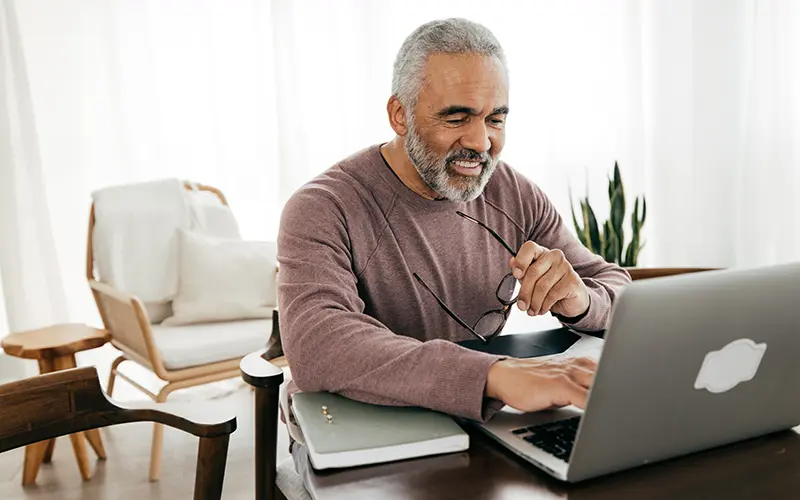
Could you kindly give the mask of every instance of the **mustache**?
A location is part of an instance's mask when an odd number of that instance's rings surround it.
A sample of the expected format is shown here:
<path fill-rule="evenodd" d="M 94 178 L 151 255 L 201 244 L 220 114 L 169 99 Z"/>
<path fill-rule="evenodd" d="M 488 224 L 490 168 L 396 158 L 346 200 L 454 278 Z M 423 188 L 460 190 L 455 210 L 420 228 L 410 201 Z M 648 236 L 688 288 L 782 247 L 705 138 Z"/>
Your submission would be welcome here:
<path fill-rule="evenodd" d="M 445 159 L 446 163 L 451 163 L 457 161 L 478 161 L 485 165 L 487 165 L 492 159 L 488 152 L 480 153 L 474 150 L 468 149 L 459 149 L 459 150 L 450 152 Z"/>

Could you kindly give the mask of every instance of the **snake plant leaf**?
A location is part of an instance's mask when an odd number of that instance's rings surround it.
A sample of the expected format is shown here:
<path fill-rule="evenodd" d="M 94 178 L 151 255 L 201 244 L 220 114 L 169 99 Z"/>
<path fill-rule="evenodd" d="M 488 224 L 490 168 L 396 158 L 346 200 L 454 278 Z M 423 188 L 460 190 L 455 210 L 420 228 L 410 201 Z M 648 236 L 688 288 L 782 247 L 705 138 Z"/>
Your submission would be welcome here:
<path fill-rule="evenodd" d="M 629 244 L 625 253 L 625 256 L 620 265 L 624 267 L 632 267 L 631 263 L 633 259 L 633 249 L 632 242 Z"/>
<path fill-rule="evenodd" d="M 642 196 L 642 208 L 643 206 L 641 221 L 640 219 L 639 226 L 641 227 L 644 225 L 646 217 L 646 201 L 644 196 Z"/>
<path fill-rule="evenodd" d="M 596 250 L 592 248 L 592 243 L 591 238 L 589 232 L 590 223 L 589 222 L 589 205 L 588 198 L 580 200 L 583 222 L 583 234 L 586 241 L 586 245 L 589 250 L 593 252 Z"/>
<path fill-rule="evenodd" d="M 637 256 L 638 258 L 639 242 L 639 238 L 638 233 L 635 233 L 627 247 L 626 254 L 624 259 L 622 265 L 628 267 L 632 267 L 636 266 Z"/>
<path fill-rule="evenodd" d="M 645 245 L 644 241 L 643 243 L 636 248 L 634 252 L 634 265 L 636 265 L 637 260 L 638 262 L 638 257 L 640 252 Z"/>
<path fill-rule="evenodd" d="M 631 215 L 631 240 L 626 251 L 623 266 L 636 266 L 636 250 L 639 246 L 640 228 L 638 216 L 639 212 L 639 197 L 636 197 L 634 203 L 633 212 Z"/>
<path fill-rule="evenodd" d="M 605 253 L 603 257 L 607 262 L 612 263 L 617 263 L 619 260 L 619 252 L 618 254 L 619 242 L 618 237 L 614 231 L 609 221 L 606 221 L 607 225 L 610 231 L 608 237 L 609 241 L 607 244 L 607 248 Z"/>
<path fill-rule="evenodd" d="M 617 188 L 611 201 L 610 212 L 611 224 L 617 237 L 617 245 L 616 254 L 621 256 L 622 254 L 624 239 L 624 228 L 623 228 L 625 213 L 624 193 L 621 189 Z"/>
<path fill-rule="evenodd" d="M 602 246 L 599 234 L 597 220 L 593 210 L 590 205 L 587 197 L 586 204 L 588 216 L 588 235 L 590 239 L 592 251 L 596 253 L 600 253 Z"/>
<path fill-rule="evenodd" d="M 570 208 L 573 224 L 578 237 L 581 242 L 585 247 L 587 243 L 585 237 L 584 230 L 579 224 L 575 214 L 573 199 L 571 189 L 569 190 L 570 204 Z"/>
<path fill-rule="evenodd" d="M 608 260 L 608 256 L 612 254 L 611 248 L 616 245 L 616 236 L 609 220 L 605 220 L 604 224 L 603 245 L 601 255 L 604 259 Z"/>

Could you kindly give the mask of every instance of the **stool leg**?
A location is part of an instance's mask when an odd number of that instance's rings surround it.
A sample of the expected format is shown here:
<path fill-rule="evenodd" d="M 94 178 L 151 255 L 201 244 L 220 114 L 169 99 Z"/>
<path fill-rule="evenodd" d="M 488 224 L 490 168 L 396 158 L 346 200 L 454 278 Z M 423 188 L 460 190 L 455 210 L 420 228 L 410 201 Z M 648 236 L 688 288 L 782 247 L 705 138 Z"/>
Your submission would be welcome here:
<path fill-rule="evenodd" d="M 52 459 L 52 455 L 54 450 L 55 442 L 55 438 L 48 440 L 45 453 L 44 452 L 43 463 L 50 463 Z"/>
<path fill-rule="evenodd" d="M 78 432 L 80 433 L 71 434 L 70 437 L 76 457 L 81 476 L 82 476 L 83 480 L 87 481 L 91 479 L 91 469 L 84 440 L 83 432 Z"/>
<path fill-rule="evenodd" d="M 34 484 L 37 476 L 39 468 L 42 462 L 50 462 L 55 442 L 55 438 L 49 440 L 36 443 L 26 446 L 22 482 L 23 486 Z M 48 358 L 37 359 L 39 368 L 40 374 L 45 374 L 55 371 L 53 360 Z"/>
<path fill-rule="evenodd" d="M 91 429 L 84 432 L 87 440 L 95 452 L 99 459 L 106 459 L 107 455 L 98 429 Z"/>
<path fill-rule="evenodd" d="M 74 354 L 69 355 L 55 358 L 52 359 L 52 366 L 54 371 L 64 370 L 77 367 L 76 360 Z"/>
<path fill-rule="evenodd" d="M 91 469 L 84 439 L 85 432 L 79 432 L 69 436 L 71 440 L 81 476 L 86 482 L 91 478 Z M 52 360 L 53 369 L 57 371 L 73 368 L 77 366 L 74 354 L 58 357 Z"/>
<path fill-rule="evenodd" d="M 26 446 L 23 472 L 22 485 L 27 486 L 35 483 L 39 468 L 47 446 L 47 441 L 42 441 Z"/>
<path fill-rule="evenodd" d="M 40 373 L 41 374 L 49 373 L 55 371 L 54 366 L 53 359 L 49 359 L 39 359 L 38 362 Z"/>

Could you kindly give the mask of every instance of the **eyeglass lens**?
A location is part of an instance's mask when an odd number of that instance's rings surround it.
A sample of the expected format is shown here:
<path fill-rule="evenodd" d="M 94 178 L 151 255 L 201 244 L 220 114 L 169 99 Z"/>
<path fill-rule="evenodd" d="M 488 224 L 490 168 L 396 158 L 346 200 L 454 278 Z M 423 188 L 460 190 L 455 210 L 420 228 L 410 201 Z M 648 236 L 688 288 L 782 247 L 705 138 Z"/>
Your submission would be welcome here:
<path fill-rule="evenodd" d="M 509 273 L 503 279 L 497 289 L 497 297 L 499 301 L 505 305 L 511 305 L 516 301 L 520 291 L 520 283 L 513 275 Z"/>
<path fill-rule="evenodd" d="M 480 318 L 474 328 L 475 332 L 485 337 L 489 337 L 495 334 L 503 324 L 505 320 L 504 314 L 498 311 L 494 311 L 486 314 Z"/>

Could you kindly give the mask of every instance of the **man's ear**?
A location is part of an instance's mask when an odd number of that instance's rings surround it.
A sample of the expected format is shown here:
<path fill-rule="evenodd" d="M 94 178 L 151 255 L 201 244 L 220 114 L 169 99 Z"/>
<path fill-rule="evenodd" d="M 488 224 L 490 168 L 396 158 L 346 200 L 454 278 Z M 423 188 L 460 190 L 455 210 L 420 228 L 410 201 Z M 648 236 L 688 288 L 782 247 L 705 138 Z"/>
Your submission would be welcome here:
<path fill-rule="evenodd" d="M 387 105 L 387 112 L 390 124 L 390 125 L 397 135 L 404 137 L 407 133 L 406 114 L 405 109 L 396 96 L 392 95 L 389 99 Z"/>

